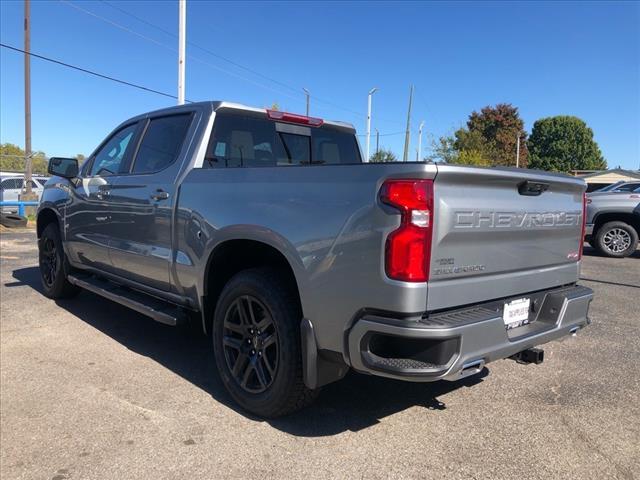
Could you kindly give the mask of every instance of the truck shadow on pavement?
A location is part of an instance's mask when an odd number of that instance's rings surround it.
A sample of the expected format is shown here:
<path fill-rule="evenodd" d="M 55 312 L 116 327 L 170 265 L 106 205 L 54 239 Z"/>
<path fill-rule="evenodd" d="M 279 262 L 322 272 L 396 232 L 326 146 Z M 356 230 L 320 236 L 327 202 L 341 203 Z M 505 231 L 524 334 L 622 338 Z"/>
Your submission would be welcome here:
<path fill-rule="evenodd" d="M 428 410 L 444 410 L 447 406 L 437 398 L 460 388 L 471 386 L 481 382 L 488 373 L 486 368 L 479 374 L 457 382 L 414 383 L 397 381 L 352 373 L 342 380 L 325 387 L 316 402 L 309 408 L 283 418 L 268 420 L 257 418 L 238 408 L 225 390 L 217 374 L 209 338 L 201 334 L 193 327 L 171 327 L 156 322 L 127 308 L 84 290 L 75 299 L 56 301 L 57 305 L 137 354 L 147 356 L 208 393 L 215 399 L 242 415 L 257 421 L 266 421 L 275 428 L 293 435 L 306 437 L 329 436 L 348 431 L 359 431 L 379 423 L 380 419 L 414 406 L 421 406 Z M 28 286 L 41 293 L 38 267 L 15 269 L 13 275 L 16 281 L 5 284 L 5 287 Z"/>

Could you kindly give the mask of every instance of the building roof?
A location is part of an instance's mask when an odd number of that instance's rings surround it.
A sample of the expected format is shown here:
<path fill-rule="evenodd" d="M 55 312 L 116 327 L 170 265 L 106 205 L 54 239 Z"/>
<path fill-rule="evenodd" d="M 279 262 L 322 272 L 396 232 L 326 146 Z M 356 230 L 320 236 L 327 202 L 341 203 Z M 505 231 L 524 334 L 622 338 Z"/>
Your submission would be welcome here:
<path fill-rule="evenodd" d="M 615 174 L 628 177 L 631 179 L 640 179 L 640 171 L 635 171 L 616 168 L 616 169 L 605 170 L 597 171 L 579 171 L 581 170 L 574 171 L 574 175 L 584 179 L 610 175 Z"/>

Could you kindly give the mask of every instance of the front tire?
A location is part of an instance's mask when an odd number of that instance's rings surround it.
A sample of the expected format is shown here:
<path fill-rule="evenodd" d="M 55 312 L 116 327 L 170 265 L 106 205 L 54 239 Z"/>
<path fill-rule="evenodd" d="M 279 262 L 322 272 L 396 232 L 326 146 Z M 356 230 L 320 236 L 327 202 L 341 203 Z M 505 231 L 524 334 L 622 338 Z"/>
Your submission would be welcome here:
<path fill-rule="evenodd" d="M 67 281 L 66 272 L 68 269 L 68 262 L 62 246 L 61 236 L 58 227 L 57 223 L 49 223 L 43 231 L 38 242 L 39 250 L 39 261 L 40 273 L 43 289 L 45 296 L 54 299 L 68 298 L 77 294 L 80 289 Z"/>
<path fill-rule="evenodd" d="M 289 414 L 310 404 L 317 395 L 317 390 L 309 390 L 303 383 L 300 331 L 301 313 L 299 309 L 295 290 L 285 283 L 275 269 L 260 268 L 242 271 L 232 277 L 222 291 L 215 310 L 213 325 L 213 343 L 217 367 L 223 383 L 230 394 L 241 407 L 258 416 L 271 418 Z"/>
<path fill-rule="evenodd" d="M 610 257 L 622 258 L 633 254 L 636 250 L 638 243 L 638 234 L 633 227 L 623 222 L 616 221 L 606 223 L 599 228 L 596 234 L 595 243 L 596 248 L 603 254 Z"/>

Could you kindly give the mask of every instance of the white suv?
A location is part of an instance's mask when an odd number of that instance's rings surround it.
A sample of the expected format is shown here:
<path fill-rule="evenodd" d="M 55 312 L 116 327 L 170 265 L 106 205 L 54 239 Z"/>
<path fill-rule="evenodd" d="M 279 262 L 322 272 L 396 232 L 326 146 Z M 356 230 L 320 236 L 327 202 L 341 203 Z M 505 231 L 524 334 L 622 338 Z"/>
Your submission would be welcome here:
<path fill-rule="evenodd" d="M 0 201 L 18 201 L 24 185 L 24 177 L 19 175 L 15 175 L 11 176 L 4 176 L 0 177 Z M 45 177 L 38 177 L 34 176 L 31 180 L 31 184 L 33 193 L 37 194 L 39 199 L 42 194 L 44 187 L 44 185 L 48 179 Z M 18 212 L 18 206 L 3 206 L 1 209 L 2 212 Z"/>

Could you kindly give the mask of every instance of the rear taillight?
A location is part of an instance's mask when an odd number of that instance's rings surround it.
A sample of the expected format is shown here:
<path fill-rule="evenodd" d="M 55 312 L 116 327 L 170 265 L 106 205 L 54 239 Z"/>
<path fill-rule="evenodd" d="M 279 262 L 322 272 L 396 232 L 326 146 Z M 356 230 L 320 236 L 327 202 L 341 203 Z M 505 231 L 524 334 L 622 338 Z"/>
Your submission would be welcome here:
<path fill-rule="evenodd" d="M 582 207 L 582 225 L 581 234 L 579 242 L 579 255 L 578 260 L 581 260 L 582 257 L 585 238 L 586 226 L 587 208 L 587 204 L 592 202 L 588 198 L 587 200 L 586 192 L 583 192 Z"/>
<path fill-rule="evenodd" d="M 386 180 L 380 191 L 380 201 L 396 208 L 401 211 L 401 222 L 400 227 L 389 234 L 386 241 L 385 256 L 385 269 L 388 277 L 395 280 L 414 282 L 423 282 L 428 281 L 433 227 L 433 180 L 414 179 L 408 180 Z"/>
<path fill-rule="evenodd" d="M 292 113 L 284 112 L 276 110 L 267 110 L 267 116 L 269 119 L 283 122 L 292 123 L 310 126 L 315 127 L 320 127 L 323 123 L 323 119 L 305 116 Z"/>

